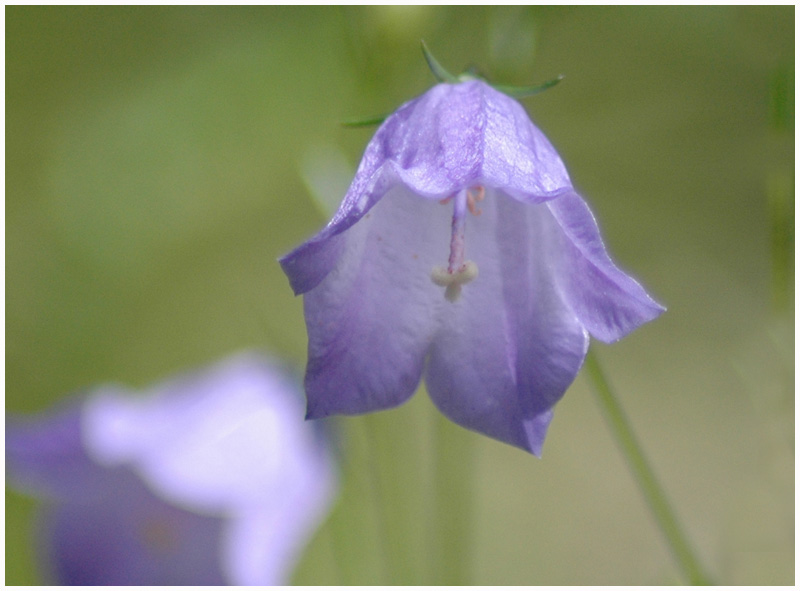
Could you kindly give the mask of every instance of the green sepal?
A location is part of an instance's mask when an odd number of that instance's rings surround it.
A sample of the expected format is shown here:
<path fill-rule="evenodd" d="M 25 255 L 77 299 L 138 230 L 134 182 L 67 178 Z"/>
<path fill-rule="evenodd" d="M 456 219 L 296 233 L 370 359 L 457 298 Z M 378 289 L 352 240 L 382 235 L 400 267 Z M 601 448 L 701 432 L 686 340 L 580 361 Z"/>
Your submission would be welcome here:
<path fill-rule="evenodd" d="M 439 82 L 452 83 L 454 84 L 472 79 L 483 79 L 478 73 L 476 68 L 472 67 L 459 76 L 454 76 L 443 67 L 432 55 L 425 42 L 421 40 L 422 51 L 431 71 Z M 497 90 L 517 99 L 530 97 L 540 93 L 558 84 L 564 78 L 562 74 L 553 79 L 537 85 L 519 87 L 494 84 L 490 85 Z M 390 115 L 386 114 L 369 118 L 346 120 L 341 123 L 346 127 L 368 127 L 382 124 Z"/>
<path fill-rule="evenodd" d="M 365 127 L 379 125 L 381 124 L 388 118 L 389 114 L 368 118 L 347 120 L 342 122 L 341 124 L 346 127 Z"/>
<path fill-rule="evenodd" d="M 540 93 L 558 84 L 564 77 L 563 74 L 551 80 L 538 85 L 518 87 L 515 86 L 491 85 L 497 90 L 514 98 L 526 98 Z"/>
<path fill-rule="evenodd" d="M 451 74 L 435 59 L 429 50 L 424 40 L 421 40 L 421 45 L 424 56 L 432 73 L 439 82 L 453 83 L 457 83 L 460 81 L 458 77 Z"/>

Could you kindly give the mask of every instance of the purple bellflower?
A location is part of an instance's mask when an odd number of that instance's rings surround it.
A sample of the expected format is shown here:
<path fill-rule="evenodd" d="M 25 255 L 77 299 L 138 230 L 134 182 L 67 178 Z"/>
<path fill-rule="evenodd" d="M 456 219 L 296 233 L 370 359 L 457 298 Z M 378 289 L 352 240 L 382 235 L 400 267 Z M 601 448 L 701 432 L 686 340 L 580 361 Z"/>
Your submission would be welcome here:
<path fill-rule="evenodd" d="M 432 401 L 449 420 L 539 456 L 554 406 L 577 375 L 592 337 L 612 343 L 664 311 L 638 283 L 615 266 L 602 243 L 593 214 L 573 187 L 560 156 L 517 101 L 477 78 L 439 84 L 399 108 L 382 123 L 367 147 L 355 177 L 335 216 L 321 232 L 279 260 L 296 294 L 302 294 L 309 341 L 305 382 L 308 418 L 365 413 L 400 405 L 414 393 L 423 375 Z"/>
<path fill-rule="evenodd" d="M 256 354 L 241 354 L 203 371 L 162 383 L 142 397 L 115 387 L 101 387 L 52 415 L 6 421 L 6 465 L 10 483 L 47 501 L 39 529 L 43 565 L 57 584 L 100 585 L 263 585 L 286 584 L 302 549 L 327 512 L 335 487 L 334 469 L 323 433 L 302 420 L 302 402 L 298 385 L 278 368 Z"/>

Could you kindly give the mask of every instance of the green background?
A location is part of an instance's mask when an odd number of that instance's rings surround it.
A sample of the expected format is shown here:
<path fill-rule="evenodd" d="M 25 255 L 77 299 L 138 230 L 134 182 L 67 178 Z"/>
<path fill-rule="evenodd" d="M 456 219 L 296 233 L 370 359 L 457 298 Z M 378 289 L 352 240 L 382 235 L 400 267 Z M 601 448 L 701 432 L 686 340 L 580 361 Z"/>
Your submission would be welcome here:
<path fill-rule="evenodd" d="M 354 168 L 373 130 L 342 128 L 340 121 L 389 112 L 434 84 L 418 46 L 422 37 L 442 64 L 455 72 L 473 63 L 498 83 L 529 84 L 565 74 L 559 86 L 524 102 L 533 119 L 559 150 L 577 187 L 593 208 L 613 257 L 669 309 L 663 316 L 613 346 L 594 345 L 693 544 L 716 581 L 729 584 L 792 584 L 794 573 L 794 244 L 794 7 L 749 8 L 454 8 L 180 8 L 6 7 L 6 407 L 9 412 L 40 412 L 71 393 L 108 380 L 140 387 L 245 348 L 257 347 L 303 366 L 306 341 L 300 297 L 295 299 L 275 259 L 325 224 L 303 181 L 303 162 L 312 154 L 338 148 Z M 609 433 L 583 374 L 559 404 L 541 460 L 440 420 L 423 391 L 398 410 L 338 421 L 347 455 L 342 468 L 342 489 L 332 517 L 313 540 L 293 580 L 309 584 L 423 582 L 432 551 L 426 541 L 432 482 L 431 436 L 439 428 L 471 449 L 475 461 L 453 452 L 452 462 L 472 500 L 469 581 L 481 584 L 657 584 L 679 582 L 679 575 Z M 6 489 L 6 583 L 42 583 L 34 565 L 31 529 L 35 503 Z M 387 528 L 401 572 L 387 567 Z"/>

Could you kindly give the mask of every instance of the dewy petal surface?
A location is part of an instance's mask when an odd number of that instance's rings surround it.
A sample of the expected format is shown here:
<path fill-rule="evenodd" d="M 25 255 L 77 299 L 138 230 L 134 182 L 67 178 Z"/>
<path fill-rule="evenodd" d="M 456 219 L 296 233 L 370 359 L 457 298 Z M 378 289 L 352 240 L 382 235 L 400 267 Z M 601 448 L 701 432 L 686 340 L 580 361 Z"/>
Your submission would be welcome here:
<path fill-rule="evenodd" d="M 429 394 L 439 409 L 452 420 L 464 426 L 539 455 L 551 416 L 550 410 L 574 379 L 583 361 L 588 345 L 587 335 L 553 285 L 549 219 L 549 211 L 543 206 L 527 206 L 496 191 L 483 202 L 482 215 L 468 218 L 466 231 L 469 257 L 480 269 L 480 278 L 465 286 L 460 299 L 443 310 L 442 322 L 431 351 L 426 377 Z"/>

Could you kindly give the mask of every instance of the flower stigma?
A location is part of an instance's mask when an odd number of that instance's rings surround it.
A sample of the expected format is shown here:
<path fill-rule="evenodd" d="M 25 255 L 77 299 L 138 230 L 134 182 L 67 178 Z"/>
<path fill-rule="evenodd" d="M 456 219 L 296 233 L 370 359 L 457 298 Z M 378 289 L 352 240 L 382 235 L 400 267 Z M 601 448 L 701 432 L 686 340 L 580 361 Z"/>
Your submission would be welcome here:
<path fill-rule="evenodd" d="M 472 189 L 459 191 L 456 195 L 446 198 L 442 203 L 453 201 L 453 213 L 451 229 L 450 252 L 447 268 L 436 266 L 431 272 L 431 279 L 434 284 L 445 288 L 445 298 L 451 302 L 457 301 L 461 293 L 461 287 L 475 279 L 478 275 L 478 267 L 473 261 L 465 260 L 465 233 L 466 211 L 476 216 L 481 215 L 481 210 L 477 208 L 476 203 L 482 201 L 485 196 L 485 188 L 479 185 L 473 194 Z"/>

